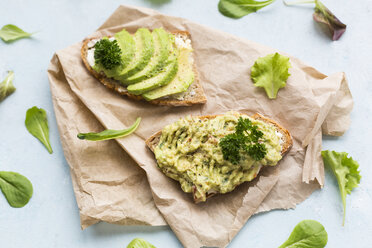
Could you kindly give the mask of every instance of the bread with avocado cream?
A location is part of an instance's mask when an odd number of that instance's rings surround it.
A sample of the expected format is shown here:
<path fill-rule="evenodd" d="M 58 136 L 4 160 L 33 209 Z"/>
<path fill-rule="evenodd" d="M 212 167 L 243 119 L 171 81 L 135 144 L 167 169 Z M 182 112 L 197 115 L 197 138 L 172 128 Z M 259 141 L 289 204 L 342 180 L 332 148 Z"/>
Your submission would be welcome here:
<path fill-rule="evenodd" d="M 159 168 L 165 175 L 179 182 L 183 191 L 187 193 L 192 193 L 195 203 L 204 202 L 208 198 L 216 194 L 222 194 L 230 192 L 235 189 L 238 185 L 256 178 L 261 168 L 268 166 L 275 166 L 291 148 L 293 143 L 289 131 L 276 122 L 259 114 L 250 116 L 236 112 L 229 112 L 223 115 L 219 115 L 183 118 L 174 123 L 168 125 L 158 132 L 146 140 L 146 144 L 154 154 Z M 257 144 L 264 147 L 265 152 L 262 157 L 258 158 L 247 153 L 243 150 L 239 150 L 240 158 L 239 163 L 234 163 L 226 159 L 221 146 L 221 140 L 228 136 L 234 135 L 240 121 L 247 119 L 251 126 L 251 131 L 245 134 L 250 135 L 251 132 L 262 133 L 257 140 Z"/>
<path fill-rule="evenodd" d="M 81 56 L 84 64 L 90 73 L 108 88 L 113 90 L 122 95 L 125 95 L 134 100 L 145 100 L 152 104 L 158 105 L 179 106 L 188 106 L 196 104 L 202 104 L 206 102 L 206 97 L 203 89 L 198 79 L 198 75 L 194 61 L 191 41 L 189 33 L 184 31 L 178 31 L 170 33 L 162 28 L 158 28 L 151 31 L 145 28 L 139 28 L 133 35 L 124 29 L 113 36 L 108 37 L 85 39 L 81 49 Z"/>

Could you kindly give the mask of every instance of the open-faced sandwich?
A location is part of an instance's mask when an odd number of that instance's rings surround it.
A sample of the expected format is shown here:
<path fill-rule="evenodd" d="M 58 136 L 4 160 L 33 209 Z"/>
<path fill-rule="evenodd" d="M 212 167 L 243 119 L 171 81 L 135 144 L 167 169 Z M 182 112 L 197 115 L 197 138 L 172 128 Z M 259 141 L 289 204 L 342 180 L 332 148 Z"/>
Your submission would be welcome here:
<path fill-rule="evenodd" d="M 140 28 L 132 35 L 124 29 L 111 37 L 92 38 L 84 41 L 82 46 L 81 53 L 82 59 L 87 69 L 103 84 L 107 87 L 121 94 L 136 100 L 143 99 L 153 104 L 161 105 L 184 106 L 206 103 L 206 98 L 203 89 L 199 82 L 196 68 L 194 63 L 193 52 L 190 36 L 186 31 L 168 32 L 162 28 L 158 28 L 151 31 L 145 28 Z"/>
<path fill-rule="evenodd" d="M 209 197 L 219 193 L 228 193 L 244 182 L 250 181 L 256 178 L 261 168 L 267 166 L 275 166 L 289 150 L 292 146 L 292 139 L 288 131 L 276 122 L 258 114 L 250 116 L 236 112 L 229 112 L 223 115 L 192 117 L 187 117 L 165 127 L 146 141 L 147 146 L 154 152 L 158 166 L 164 174 L 179 182 L 183 191 L 192 194 L 196 203 L 205 201 Z"/>

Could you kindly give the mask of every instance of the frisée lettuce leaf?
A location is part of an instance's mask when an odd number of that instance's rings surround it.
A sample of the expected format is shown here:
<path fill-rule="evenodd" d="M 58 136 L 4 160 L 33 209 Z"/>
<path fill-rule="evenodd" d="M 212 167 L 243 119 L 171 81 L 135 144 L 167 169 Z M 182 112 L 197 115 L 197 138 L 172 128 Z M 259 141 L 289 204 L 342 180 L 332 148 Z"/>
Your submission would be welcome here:
<path fill-rule="evenodd" d="M 324 164 L 331 169 L 337 180 L 341 196 L 344 211 L 343 218 L 343 226 L 345 222 L 346 206 L 346 198 L 347 194 L 350 194 L 353 189 L 359 185 L 361 177 L 360 173 L 358 170 L 359 166 L 358 162 L 352 159 L 352 157 L 348 157 L 348 153 L 344 152 L 339 152 L 326 150 L 321 153 L 323 158 Z"/>
<path fill-rule="evenodd" d="M 264 88 L 268 97 L 271 99 L 275 99 L 280 88 L 286 87 L 286 82 L 290 74 L 288 71 L 291 66 L 290 62 L 288 57 L 276 53 L 274 54 L 270 54 L 264 57 L 257 59 L 251 69 L 251 78 L 255 86 Z"/>

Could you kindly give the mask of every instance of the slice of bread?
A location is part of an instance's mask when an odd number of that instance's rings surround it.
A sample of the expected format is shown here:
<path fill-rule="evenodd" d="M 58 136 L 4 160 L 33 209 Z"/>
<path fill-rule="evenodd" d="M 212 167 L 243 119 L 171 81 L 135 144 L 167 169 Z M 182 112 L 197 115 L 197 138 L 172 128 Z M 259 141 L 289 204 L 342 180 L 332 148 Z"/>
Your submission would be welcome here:
<path fill-rule="evenodd" d="M 293 144 L 293 141 L 291 136 L 288 130 L 275 121 L 263 116 L 263 115 L 257 113 L 249 117 L 271 124 L 271 125 L 275 126 L 277 133 L 278 131 L 281 135 L 281 139 L 282 143 L 281 146 L 282 148 L 281 153 L 282 157 L 290 150 Z M 155 149 L 155 148 L 158 144 L 159 143 L 162 132 L 163 131 L 159 131 L 153 135 L 146 140 L 145 142 L 146 144 L 153 153 Z M 206 116 L 201 116 L 198 118 L 203 119 L 212 119 L 216 117 L 218 115 L 208 115 Z M 193 198 L 195 203 L 199 203 L 203 200 L 197 198 L 193 191 Z M 207 192 L 207 198 L 208 198 L 219 193 L 220 192 Z M 262 166 L 258 169 L 256 177 L 258 173 Z"/>
<path fill-rule="evenodd" d="M 197 104 L 204 104 L 207 100 L 203 88 L 200 83 L 197 70 L 194 62 L 193 64 L 193 69 L 195 76 L 194 82 L 190 86 L 188 90 L 185 94 L 176 96 L 172 96 L 161 98 L 154 100 L 148 102 L 155 105 L 176 106 L 189 106 Z M 92 68 L 87 59 L 90 41 L 99 39 L 101 38 L 91 38 L 84 40 L 81 50 L 81 54 L 82 60 L 85 66 L 89 72 L 105 86 L 110 89 L 113 90 L 122 95 L 128 96 L 130 98 L 134 100 L 144 100 L 142 96 L 130 94 L 127 90 L 126 86 L 122 85 L 119 81 L 107 77 L 103 72 L 99 73 Z M 183 39 L 190 39 L 190 34 L 185 31 L 176 31 L 172 33 L 176 36 L 180 37 Z"/>

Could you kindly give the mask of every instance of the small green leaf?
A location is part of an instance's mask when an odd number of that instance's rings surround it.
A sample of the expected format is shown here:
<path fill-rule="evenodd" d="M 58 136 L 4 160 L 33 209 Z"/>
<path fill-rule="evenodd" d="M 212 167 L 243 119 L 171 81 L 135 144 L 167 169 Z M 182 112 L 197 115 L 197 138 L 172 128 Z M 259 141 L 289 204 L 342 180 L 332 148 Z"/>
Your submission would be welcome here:
<path fill-rule="evenodd" d="M 1 102 L 7 97 L 13 93 L 16 89 L 13 84 L 14 75 L 15 74 L 11 71 L 10 70 L 7 76 L 4 80 L 4 81 L 0 83 L 0 102 Z"/>
<path fill-rule="evenodd" d="M 325 166 L 330 167 L 337 179 L 342 201 L 343 205 L 344 212 L 343 217 L 343 226 L 345 222 L 346 206 L 346 198 L 347 194 L 350 194 L 353 189 L 358 186 L 360 182 L 361 176 L 358 170 L 359 166 L 358 162 L 354 160 L 350 157 L 347 157 L 349 153 L 343 152 L 339 152 L 326 150 L 321 152 Z"/>
<path fill-rule="evenodd" d="M 29 37 L 34 34 L 33 33 L 29 33 L 24 31 L 18 27 L 14 25 L 10 24 L 3 26 L 1 30 L 0 31 L 0 38 L 5 42 L 11 42 L 20 39 Z"/>
<path fill-rule="evenodd" d="M 49 132 L 47 116 L 45 110 L 40 108 L 40 109 L 35 106 L 27 110 L 25 124 L 27 129 L 31 134 L 42 142 L 47 149 L 50 154 L 53 153 L 52 147 L 51 147 L 49 139 Z"/>
<path fill-rule="evenodd" d="M 282 244 L 279 248 L 322 248 L 326 246 L 328 240 L 328 236 L 326 231 L 323 226 L 323 225 L 316 221 L 312 220 L 304 220 L 297 224 L 286 242 Z"/>
<path fill-rule="evenodd" d="M 257 11 L 262 8 L 267 6 L 273 3 L 275 0 L 258 1 L 252 0 L 220 0 L 218 7 L 220 13 L 228 17 L 235 18 L 240 18 L 244 16 Z"/>
<path fill-rule="evenodd" d="M 6 198 L 11 207 L 19 208 L 25 206 L 29 201 L 33 194 L 33 188 L 31 182 L 27 178 L 20 174 L 15 172 L 4 171 L 0 171 L 0 187 L 2 192 Z"/>
<path fill-rule="evenodd" d="M 94 141 L 100 141 L 114 139 L 121 138 L 131 134 L 132 133 L 137 129 L 140 123 L 141 119 L 142 118 L 137 118 L 136 122 L 131 126 L 127 129 L 121 130 L 113 130 L 109 129 L 98 133 L 80 133 L 76 136 L 80 139 Z"/>
<path fill-rule="evenodd" d="M 128 244 L 127 248 L 157 248 L 145 240 L 140 238 L 136 238 L 134 239 Z"/>
<path fill-rule="evenodd" d="M 274 54 L 270 54 L 264 57 L 257 59 L 251 69 L 251 78 L 255 86 L 264 88 L 268 97 L 271 99 L 275 99 L 280 88 L 286 87 L 286 81 L 290 75 L 288 71 L 291 66 L 290 62 L 288 57 L 276 53 Z"/>

